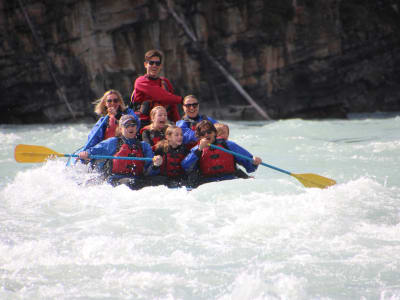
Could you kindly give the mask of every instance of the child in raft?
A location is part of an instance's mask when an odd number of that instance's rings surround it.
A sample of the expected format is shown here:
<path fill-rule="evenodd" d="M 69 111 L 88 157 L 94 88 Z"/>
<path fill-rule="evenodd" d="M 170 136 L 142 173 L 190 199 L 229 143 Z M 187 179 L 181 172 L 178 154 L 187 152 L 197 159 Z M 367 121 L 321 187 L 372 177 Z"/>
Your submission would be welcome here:
<path fill-rule="evenodd" d="M 165 132 L 165 139 L 157 143 L 155 150 L 155 155 L 158 155 L 162 157 L 163 161 L 162 165 L 160 167 L 160 176 L 165 176 L 165 185 L 171 188 L 175 187 L 179 187 L 185 184 L 185 172 L 181 165 L 182 160 L 185 158 L 189 151 L 183 143 L 183 138 L 182 129 L 174 125 L 169 125 Z"/>
<path fill-rule="evenodd" d="M 165 138 L 165 130 L 168 124 L 167 111 L 164 106 L 157 106 L 152 109 L 150 113 L 151 123 L 143 128 L 141 132 L 142 141 L 147 142 L 151 146 L 153 151 L 155 150 L 155 146 L 157 143 Z"/>
<path fill-rule="evenodd" d="M 219 139 L 228 140 L 230 131 L 228 125 L 223 123 L 215 123 L 214 125 L 216 129 L 216 139 Z M 236 174 L 237 177 L 245 179 L 250 178 L 254 178 L 254 176 L 250 176 L 243 171 L 240 167 L 237 167 Z"/>
<path fill-rule="evenodd" d="M 159 168 L 162 163 L 162 156 L 154 156 L 149 144 L 145 142 L 141 142 L 137 140 L 137 120 L 131 115 L 127 114 L 122 116 L 120 119 L 116 137 L 110 138 L 101 142 L 95 146 L 79 153 L 79 158 L 86 160 L 90 159 L 90 155 L 100 155 L 126 157 L 151 158 L 147 160 L 133 160 L 109 159 L 102 162 L 101 166 L 101 170 L 104 174 L 106 181 L 115 186 L 122 184 L 126 184 L 132 189 L 136 190 L 148 186 L 160 184 L 153 180 L 159 172 Z"/>
<path fill-rule="evenodd" d="M 250 173 L 254 172 L 262 161 L 260 157 L 255 157 L 246 150 L 237 144 L 231 141 L 222 139 L 217 139 L 217 131 L 214 125 L 208 120 L 204 120 L 196 125 L 196 136 L 200 139 L 199 144 L 194 147 L 182 162 L 182 166 L 189 177 L 188 181 L 192 188 L 204 183 L 239 178 L 236 173 L 237 169 L 236 163 L 242 166 Z M 253 157 L 252 162 L 241 157 L 233 155 L 222 150 L 211 147 L 210 144 L 215 145 L 248 157 Z"/>

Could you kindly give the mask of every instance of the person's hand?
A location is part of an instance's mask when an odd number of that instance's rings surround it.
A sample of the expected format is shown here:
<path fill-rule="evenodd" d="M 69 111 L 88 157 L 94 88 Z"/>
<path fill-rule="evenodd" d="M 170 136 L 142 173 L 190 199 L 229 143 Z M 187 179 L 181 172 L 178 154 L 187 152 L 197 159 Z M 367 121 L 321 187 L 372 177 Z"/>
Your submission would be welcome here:
<path fill-rule="evenodd" d="M 78 154 L 78 155 L 80 159 L 89 160 L 89 153 L 87 151 L 83 151 L 79 153 Z"/>
<path fill-rule="evenodd" d="M 253 157 L 253 164 L 258 166 L 262 161 L 262 159 L 258 157 Z"/>
<path fill-rule="evenodd" d="M 108 114 L 114 116 L 117 114 L 117 109 L 114 107 L 108 107 Z"/>
<path fill-rule="evenodd" d="M 204 138 L 202 138 L 199 143 L 199 145 L 198 149 L 201 151 L 205 148 L 209 146 L 209 142 L 210 143 L 208 139 Z"/>
<path fill-rule="evenodd" d="M 153 165 L 157 167 L 161 166 L 163 162 L 162 156 L 158 155 L 156 156 L 154 156 L 153 159 Z"/>

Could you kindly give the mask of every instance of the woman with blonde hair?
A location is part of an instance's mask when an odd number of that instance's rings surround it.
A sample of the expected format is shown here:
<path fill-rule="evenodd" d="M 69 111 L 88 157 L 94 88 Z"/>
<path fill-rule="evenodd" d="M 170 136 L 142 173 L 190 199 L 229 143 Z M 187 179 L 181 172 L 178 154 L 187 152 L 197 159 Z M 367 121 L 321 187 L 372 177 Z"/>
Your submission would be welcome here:
<path fill-rule="evenodd" d="M 118 127 L 118 121 L 122 116 L 127 114 L 132 115 L 135 119 L 137 123 L 137 127 L 140 128 L 140 120 L 131 108 L 127 108 L 119 91 L 112 89 L 105 92 L 102 97 L 93 102 L 95 106 L 94 112 L 101 117 L 94 126 L 89 134 L 87 143 L 85 145 L 81 150 L 85 150 L 89 148 L 94 146 L 103 140 L 110 138 L 115 136 L 116 130 Z"/>

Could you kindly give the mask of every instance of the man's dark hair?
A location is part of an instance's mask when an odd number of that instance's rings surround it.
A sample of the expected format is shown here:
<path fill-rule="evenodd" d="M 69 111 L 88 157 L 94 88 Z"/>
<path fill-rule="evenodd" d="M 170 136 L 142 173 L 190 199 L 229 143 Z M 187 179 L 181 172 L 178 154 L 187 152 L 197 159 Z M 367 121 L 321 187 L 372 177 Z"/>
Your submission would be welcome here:
<path fill-rule="evenodd" d="M 145 53 L 145 61 L 151 60 L 149 59 L 153 57 L 157 57 L 159 58 L 161 63 L 162 63 L 162 61 L 163 55 L 161 51 L 154 49 L 150 50 Z"/>
<path fill-rule="evenodd" d="M 201 121 L 196 125 L 195 134 L 197 138 L 201 138 L 201 132 L 204 130 L 202 129 L 206 130 L 210 129 L 216 133 L 217 131 L 215 127 L 212 122 L 207 119 L 208 120 L 203 120 Z"/>

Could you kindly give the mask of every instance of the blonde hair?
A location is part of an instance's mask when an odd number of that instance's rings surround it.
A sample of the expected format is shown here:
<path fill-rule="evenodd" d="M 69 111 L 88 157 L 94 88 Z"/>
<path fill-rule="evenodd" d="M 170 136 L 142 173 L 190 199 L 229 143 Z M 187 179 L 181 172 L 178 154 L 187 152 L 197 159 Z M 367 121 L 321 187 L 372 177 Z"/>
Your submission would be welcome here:
<path fill-rule="evenodd" d="M 169 145 L 170 147 L 169 142 L 167 139 L 168 135 L 170 137 L 174 131 L 176 129 L 180 129 L 181 131 L 183 130 L 179 127 L 175 125 L 168 125 L 168 126 L 165 131 L 165 139 L 162 140 L 157 143 L 155 147 L 156 149 L 160 149 L 161 148 L 164 153 L 167 153 L 168 151 Z"/>
<path fill-rule="evenodd" d="M 94 101 L 93 104 L 95 104 L 95 108 L 94 111 L 97 115 L 102 116 L 106 116 L 107 114 L 106 100 L 109 95 L 114 94 L 117 96 L 120 101 L 120 107 L 123 112 L 126 108 L 125 104 L 123 100 L 122 96 L 119 91 L 112 89 L 110 89 L 104 93 L 102 97 Z"/>
<path fill-rule="evenodd" d="M 223 123 L 215 123 L 214 125 L 216 129 L 216 135 L 219 136 L 224 133 L 225 129 L 229 137 L 229 126 Z"/>
<path fill-rule="evenodd" d="M 158 112 L 163 110 L 164 111 L 167 113 L 166 107 L 158 105 L 160 106 L 157 106 L 153 107 L 151 111 L 150 112 L 150 118 L 152 122 L 151 123 L 149 127 L 151 128 L 149 129 L 154 129 L 153 124 L 154 119 L 156 115 Z"/>

